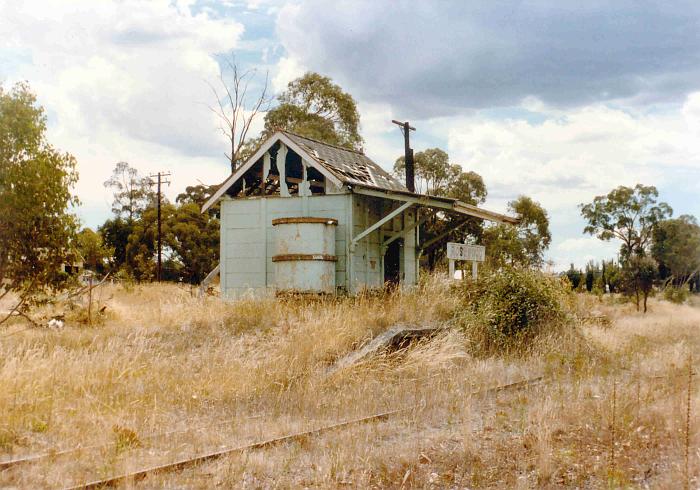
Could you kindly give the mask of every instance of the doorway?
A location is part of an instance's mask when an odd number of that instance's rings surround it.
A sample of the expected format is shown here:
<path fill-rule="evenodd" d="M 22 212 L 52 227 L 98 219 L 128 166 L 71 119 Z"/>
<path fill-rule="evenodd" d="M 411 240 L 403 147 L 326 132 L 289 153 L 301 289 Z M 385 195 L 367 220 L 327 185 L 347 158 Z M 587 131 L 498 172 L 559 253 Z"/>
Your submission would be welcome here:
<path fill-rule="evenodd" d="M 401 251 L 403 247 L 403 239 L 397 239 L 392 242 L 389 245 L 384 256 L 384 282 L 395 285 L 399 283 L 401 270 Z"/>

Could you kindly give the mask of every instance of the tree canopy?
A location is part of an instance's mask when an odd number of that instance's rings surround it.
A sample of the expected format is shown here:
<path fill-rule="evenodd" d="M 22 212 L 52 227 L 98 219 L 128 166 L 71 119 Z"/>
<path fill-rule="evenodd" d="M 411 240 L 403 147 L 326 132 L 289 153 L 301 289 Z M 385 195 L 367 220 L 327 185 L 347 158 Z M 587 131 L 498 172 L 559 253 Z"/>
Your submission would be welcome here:
<path fill-rule="evenodd" d="M 487 190 L 482 178 L 479 174 L 471 171 L 464 171 L 461 165 L 450 162 L 449 156 L 444 150 L 437 148 L 430 148 L 414 154 L 416 185 L 417 191 L 434 195 L 458 199 L 466 203 L 474 205 L 482 204 L 485 200 L 487 195 Z M 480 237 L 482 228 L 481 220 L 441 214 L 429 218 L 425 223 L 421 232 L 427 241 L 436 236 L 444 235 L 443 239 L 435 242 L 424 253 L 427 257 L 429 268 L 433 268 L 439 258 L 445 254 L 444 245 L 449 239 L 462 241 L 469 237 Z M 393 172 L 396 176 L 403 179 L 405 174 L 405 161 L 403 155 L 395 161 Z"/>
<path fill-rule="evenodd" d="M 91 228 L 83 228 L 77 235 L 76 241 L 78 250 L 82 256 L 84 260 L 85 267 L 95 272 L 100 273 L 104 272 L 105 266 L 105 262 L 113 255 L 113 250 L 105 245 L 102 235 L 98 232 L 93 231 Z"/>
<path fill-rule="evenodd" d="M 657 265 L 652 257 L 647 256 L 655 229 L 664 220 L 672 215 L 672 208 L 664 202 L 658 202 L 658 192 L 655 187 L 638 184 L 633 188 L 621 186 L 604 195 L 595 197 L 591 203 L 580 205 L 582 217 L 588 222 L 583 233 L 588 233 L 606 241 L 616 238 L 621 240 L 620 258 L 623 286 L 626 293 L 635 295 L 637 311 L 640 307 L 640 292 L 643 296 L 644 312 L 647 312 L 647 298 L 651 291 L 657 272 Z"/>
<path fill-rule="evenodd" d="M 113 198 L 112 211 L 116 216 L 124 218 L 129 221 L 139 217 L 149 204 L 153 203 L 155 199 L 155 194 L 152 189 L 152 182 L 150 178 L 139 175 L 138 170 L 132 166 L 127 162 L 121 162 L 117 163 L 109 180 L 105 181 L 104 185 L 107 189 L 111 189 L 113 193 Z"/>
<path fill-rule="evenodd" d="M 683 215 L 678 218 L 661 221 L 654 229 L 651 251 L 652 255 L 659 265 L 659 271 L 662 279 L 672 277 L 677 284 L 682 284 L 691 279 L 692 276 L 698 274 L 700 269 L 700 227 L 695 216 Z"/>
<path fill-rule="evenodd" d="M 20 293 L 22 305 L 43 290 L 61 288 L 65 283 L 66 277 L 61 272 L 61 265 L 70 254 L 77 229 L 77 218 L 68 211 L 79 202 L 72 190 L 78 178 L 75 158 L 69 154 L 59 152 L 46 140 L 46 120 L 43 109 L 36 103 L 36 98 L 27 84 L 19 83 L 7 92 L 0 85 L 0 231 L 0 299 L 11 291 Z"/>
<path fill-rule="evenodd" d="M 354 98 L 328 77 L 313 72 L 309 72 L 301 77 L 289 83 L 286 90 L 277 96 L 279 104 L 266 113 L 263 137 L 267 137 L 279 129 L 286 130 L 327 143 L 353 149 L 359 149 L 363 140 L 359 133 L 360 118 Z"/>
<path fill-rule="evenodd" d="M 621 255 L 623 261 L 627 259 L 634 253 L 642 256 L 650 244 L 653 230 L 656 224 L 672 215 L 672 208 L 664 202 L 657 203 L 658 193 L 656 187 L 638 184 L 633 188 L 622 186 L 612 190 L 606 195 L 595 197 L 592 203 L 580 205 L 581 213 L 583 217 L 588 223 L 583 232 L 593 235 L 605 241 L 615 238 L 622 240 Z"/>
<path fill-rule="evenodd" d="M 544 262 L 544 253 L 548 248 L 551 242 L 551 234 L 549 230 L 549 218 L 545 209 L 537 202 L 526 196 L 520 196 L 515 200 L 508 202 L 508 212 L 520 215 L 520 221 L 518 225 L 497 224 L 484 229 L 483 241 L 487 249 L 488 259 L 491 264 L 498 267 L 508 264 L 518 264 L 530 267 L 541 267 Z"/>

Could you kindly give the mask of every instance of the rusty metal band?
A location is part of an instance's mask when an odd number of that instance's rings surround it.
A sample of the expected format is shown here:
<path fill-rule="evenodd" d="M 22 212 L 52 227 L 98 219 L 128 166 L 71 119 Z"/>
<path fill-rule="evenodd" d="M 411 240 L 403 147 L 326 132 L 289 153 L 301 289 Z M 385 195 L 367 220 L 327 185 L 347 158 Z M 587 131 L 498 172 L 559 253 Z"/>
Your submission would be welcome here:
<path fill-rule="evenodd" d="M 333 255 L 321 254 L 280 254 L 272 257 L 272 262 L 297 261 L 328 261 L 335 262 L 337 261 L 337 257 Z"/>
<path fill-rule="evenodd" d="M 288 217 L 284 218 L 272 219 L 272 225 L 284 224 L 307 223 L 318 223 L 336 226 L 338 225 L 337 219 L 330 218 L 310 217 Z"/>

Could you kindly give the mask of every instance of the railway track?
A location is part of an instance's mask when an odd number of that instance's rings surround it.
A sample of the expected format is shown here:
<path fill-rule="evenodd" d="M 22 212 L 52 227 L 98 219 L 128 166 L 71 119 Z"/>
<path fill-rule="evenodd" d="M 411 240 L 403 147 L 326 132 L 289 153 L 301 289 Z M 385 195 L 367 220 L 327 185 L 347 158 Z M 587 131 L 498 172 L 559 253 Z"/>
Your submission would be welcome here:
<path fill-rule="evenodd" d="M 148 467 L 135 471 L 84 483 L 66 488 L 66 490 L 88 489 L 95 489 L 113 486 L 128 482 L 136 482 L 154 474 L 178 471 L 227 456 L 251 450 L 262 449 L 308 437 L 317 436 L 321 434 L 351 426 L 383 420 L 387 418 L 421 408 L 422 404 L 418 403 L 409 406 L 335 423 L 317 428 L 260 441 L 246 445 L 233 447 L 188 458 L 181 459 L 175 462 Z M 484 395 L 523 388 L 542 383 L 546 379 L 542 376 L 476 391 L 471 395 Z"/>
<path fill-rule="evenodd" d="M 147 467 L 134 471 L 66 487 L 66 490 L 83 489 L 95 489 L 113 486 L 128 482 L 136 482 L 154 474 L 178 471 L 231 455 L 252 450 L 262 449 L 293 441 L 316 436 L 333 431 L 356 425 L 380 421 L 403 413 L 422 408 L 422 402 L 404 407 L 338 422 L 308 430 L 262 440 L 244 445 L 231 447 L 182 459 L 169 463 Z M 49 458 L 56 458 L 63 457 L 82 451 L 97 451 L 112 446 L 108 445 L 84 446 L 58 451 L 45 453 L 8 461 L 0 461 L 0 471 L 21 465 L 30 464 Z M 501 392 L 525 388 L 546 382 L 547 380 L 543 375 L 485 389 L 473 391 L 472 396 L 495 394 Z M 230 420 L 205 427 L 165 432 L 144 437 L 148 439 L 166 437 L 174 434 L 205 430 L 230 422 Z M 670 376 L 656 376 L 649 379 L 664 379 Z"/>

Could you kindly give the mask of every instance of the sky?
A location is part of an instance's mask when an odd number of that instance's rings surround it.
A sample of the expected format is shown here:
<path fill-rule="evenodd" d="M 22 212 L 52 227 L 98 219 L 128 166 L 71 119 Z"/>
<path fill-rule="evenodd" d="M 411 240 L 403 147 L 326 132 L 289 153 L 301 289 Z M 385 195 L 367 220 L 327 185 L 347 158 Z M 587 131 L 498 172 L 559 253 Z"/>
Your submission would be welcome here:
<path fill-rule="evenodd" d="M 403 152 L 403 139 L 392 119 L 409 120 L 418 130 L 411 137 L 415 152 L 436 146 L 447 151 L 452 162 L 483 176 L 488 192 L 485 208 L 504 212 L 509 201 L 526 194 L 541 203 L 549 213 L 553 240 L 547 256 L 557 270 L 615 256 L 620 244 L 585 235 L 578 206 L 621 185 L 655 185 L 676 214 L 700 215 L 700 27 L 700 3 L 693 1 L 605 1 L 571 2 L 556 0 L 461 2 L 280 0 L 74 1 L 0 0 L 0 82 L 6 88 L 26 79 L 47 113 L 49 142 L 77 157 L 80 180 L 75 190 L 83 204 L 76 210 L 84 225 L 95 228 L 111 215 L 111 193 L 103 186 L 118 161 L 127 161 L 144 175 L 162 170 L 172 173 L 166 194 L 172 199 L 188 185 L 221 182 L 229 174 L 225 140 L 209 107 L 216 103 L 209 84 L 217 84 L 221 60 L 233 56 L 241 68 L 254 71 L 256 89 L 268 75 L 271 91 L 279 94 L 291 80 L 310 70 L 329 76 L 358 101 L 365 152 L 388 171 Z M 252 131 L 262 129 L 261 116 Z"/>

